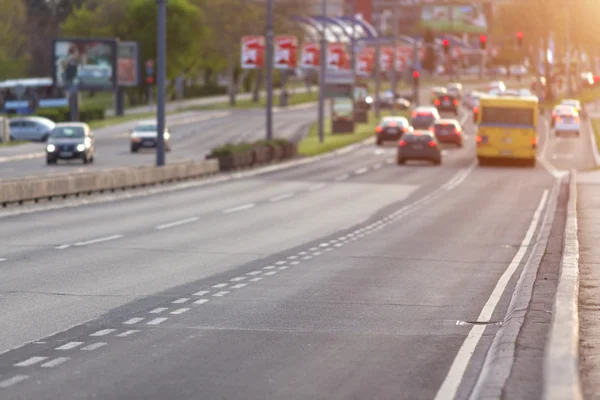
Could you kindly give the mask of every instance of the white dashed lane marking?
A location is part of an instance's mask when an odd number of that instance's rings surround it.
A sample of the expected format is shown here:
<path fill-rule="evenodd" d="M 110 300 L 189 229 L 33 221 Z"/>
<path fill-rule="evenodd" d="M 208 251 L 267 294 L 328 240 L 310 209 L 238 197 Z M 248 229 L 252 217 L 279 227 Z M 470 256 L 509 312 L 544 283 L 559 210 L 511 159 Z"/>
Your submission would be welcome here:
<path fill-rule="evenodd" d="M 221 283 L 219 284 L 214 285 L 211 287 L 216 288 L 222 288 L 228 286 L 228 283 Z"/>
<path fill-rule="evenodd" d="M 271 203 L 272 202 L 276 202 L 291 198 L 292 197 L 296 194 L 294 193 L 288 193 L 282 195 L 270 198 Z"/>
<path fill-rule="evenodd" d="M 228 291 L 221 291 L 215 294 L 212 295 L 215 297 L 221 297 L 229 293 Z"/>
<path fill-rule="evenodd" d="M 199 292 L 192 294 L 195 296 L 203 296 L 211 292 L 207 291 L 199 291 Z"/>
<path fill-rule="evenodd" d="M 88 351 L 92 351 L 107 345 L 107 343 L 105 342 L 97 342 L 81 348 L 81 350 Z"/>
<path fill-rule="evenodd" d="M 55 350 L 70 350 L 80 346 L 80 345 L 85 344 L 82 342 L 70 342 L 56 348 Z"/>
<path fill-rule="evenodd" d="M 160 230 L 166 229 L 194 222 L 198 221 L 200 219 L 197 217 L 193 217 L 181 220 L 156 226 L 155 229 Z"/>
<path fill-rule="evenodd" d="M 375 170 L 382 168 L 383 165 L 380 163 L 376 164 L 372 167 Z"/>
<path fill-rule="evenodd" d="M 255 271 L 253 271 L 246 274 L 248 275 L 258 275 L 262 273 L 262 271 L 257 271 L 259 270 Z"/>
<path fill-rule="evenodd" d="M 132 318 L 124 322 L 123 323 L 123 324 L 130 325 L 138 323 L 144 320 L 146 318 L 137 317 L 136 318 Z"/>
<path fill-rule="evenodd" d="M 251 203 L 243 205 L 236 207 L 234 207 L 229 209 L 223 210 L 223 214 L 224 212 L 225 214 L 237 212 L 247 210 L 252 208 L 255 207 L 255 204 Z"/>
<path fill-rule="evenodd" d="M 337 181 L 342 181 L 348 179 L 349 175 L 348 174 L 344 174 L 344 175 L 339 176 L 334 179 Z"/>
<path fill-rule="evenodd" d="M 158 307 L 160 308 L 156 308 L 150 311 L 149 312 L 149 313 L 154 314 L 158 314 L 163 312 L 169 309 L 165 307 Z"/>
<path fill-rule="evenodd" d="M 15 376 L 10 378 L 2 381 L 0 381 L 0 388 L 7 388 L 13 385 L 23 381 L 29 378 L 27 375 L 17 375 Z"/>
<path fill-rule="evenodd" d="M 237 277 L 230 280 L 232 282 L 236 282 L 241 281 L 246 279 L 246 277 Z"/>
<path fill-rule="evenodd" d="M 59 365 L 62 364 L 70 359 L 69 357 L 59 357 L 57 358 L 52 360 L 45 363 L 41 365 L 41 367 L 46 368 L 51 368 Z"/>
<path fill-rule="evenodd" d="M 116 331 L 116 329 L 104 329 L 91 334 L 90 336 L 94 337 L 105 336 L 112 333 Z"/>
<path fill-rule="evenodd" d="M 62 245 L 56 246 L 55 249 L 60 250 L 66 249 L 72 246 L 69 244 L 64 244 Z"/>
<path fill-rule="evenodd" d="M 128 330 L 124 332 L 116 335 L 118 337 L 127 337 L 140 331 L 138 330 Z"/>
<path fill-rule="evenodd" d="M 288 269 L 288 267 L 286 266 L 282 266 L 277 269 L 282 270 Z"/>
<path fill-rule="evenodd" d="M 77 246 L 84 246 L 94 244 L 101 243 L 118 239 L 125 237 L 123 235 L 117 234 L 119 235 L 114 235 L 100 238 L 87 241 L 78 242 L 73 245 Z"/>
<path fill-rule="evenodd" d="M 49 358 L 47 357 L 35 356 L 37 357 L 32 357 L 28 359 L 18 363 L 14 364 L 14 366 L 19 367 L 26 367 L 31 366 L 37 364 L 42 361 L 43 361 Z"/>
<path fill-rule="evenodd" d="M 264 278 L 258 277 L 250 279 L 251 282 L 257 282 L 263 279 Z"/>
<path fill-rule="evenodd" d="M 265 275 L 269 275 L 267 276 L 273 275 L 277 273 L 277 271 L 269 271 L 271 272 L 266 272 Z"/>
<path fill-rule="evenodd" d="M 184 313 L 190 310 L 190 308 L 182 308 L 175 310 L 170 313 L 173 315 L 179 315 Z"/>
<path fill-rule="evenodd" d="M 317 190 L 325 187 L 325 185 L 324 183 L 320 183 L 309 187 L 308 190 L 311 191 L 315 191 Z"/>
<path fill-rule="evenodd" d="M 237 284 L 231 287 L 234 289 L 237 289 L 242 288 L 248 285 L 244 283 L 240 283 L 242 284 Z"/>
<path fill-rule="evenodd" d="M 172 302 L 172 304 L 182 304 L 187 302 L 191 299 L 189 298 L 182 298 L 178 299 Z"/>
<path fill-rule="evenodd" d="M 199 305 L 201 305 L 206 303 L 210 300 L 206 299 L 200 299 L 196 301 L 195 300 L 194 304 Z"/>
<path fill-rule="evenodd" d="M 5 258 L 0 258 L 0 262 L 7 261 L 7 259 Z"/>
<path fill-rule="evenodd" d="M 167 318 L 162 317 L 160 318 L 156 318 L 152 320 L 147 322 L 147 325 L 157 325 L 169 319 Z"/>
<path fill-rule="evenodd" d="M 364 167 L 364 168 L 357 169 L 355 172 L 355 174 L 360 175 L 364 174 L 364 173 L 368 172 L 368 168 Z"/>

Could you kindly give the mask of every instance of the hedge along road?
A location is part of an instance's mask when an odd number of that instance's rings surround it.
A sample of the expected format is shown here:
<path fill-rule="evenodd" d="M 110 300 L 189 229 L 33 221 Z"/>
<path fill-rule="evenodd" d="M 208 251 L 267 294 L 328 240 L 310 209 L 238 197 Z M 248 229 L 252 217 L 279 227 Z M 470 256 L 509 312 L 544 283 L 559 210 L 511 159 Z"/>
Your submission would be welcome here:
<path fill-rule="evenodd" d="M 155 161 L 155 149 L 142 150 L 138 153 L 130 153 L 129 132 L 136 125 L 136 121 L 95 130 L 96 144 L 95 164 L 83 165 L 79 160 L 61 163 L 51 166 L 46 165 L 44 152 L 45 144 L 35 143 L 0 149 L 0 180 L 24 176 L 73 173 L 122 167 L 131 167 L 145 165 L 152 165 Z M 265 135 L 263 110 L 226 110 L 222 111 L 195 111 L 169 116 L 167 120 L 172 136 L 172 151 L 166 154 L 167 162 L 190 160 L 201 160 L 215 147 L 228 142 L 251 141 L 262 139 Z M 282 138 L 294 138 L 302 134 L 306 125 L 315 119 L 316 109 L 312 103 L 274 113 L 274 131 L 276 136 Z"/>

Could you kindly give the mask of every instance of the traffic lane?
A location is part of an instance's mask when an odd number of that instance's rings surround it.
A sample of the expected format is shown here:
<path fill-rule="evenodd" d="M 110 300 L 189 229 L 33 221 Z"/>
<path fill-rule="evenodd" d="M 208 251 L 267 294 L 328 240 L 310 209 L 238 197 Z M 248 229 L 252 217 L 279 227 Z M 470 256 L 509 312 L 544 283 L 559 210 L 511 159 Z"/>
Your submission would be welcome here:
<path fill-rule="evenodd" d="M 395 166 L 395 148 L 383 149 L 370 145 L 365 145 L 350 153 L 316 162 L 272 172 L 252 178 L 236 180 L 223 185 L 208 185 L 148 196 L 112 202 L 111 208 L 99 204 L 5 217 L 0 226 L 0 235 L 5 236 L 4 248 L 0 257 L 18 257 L 37 249 L 43 250 L 83 241 L 106 237 L 117 234 L 128 234 L 148 226 L 166 224 L 193 218 L 203 218 L 208 215 L 238 206 L 264 204 L 273 201 L 281 201 L 293 196 L 304 196 L 313 192 L 326 190 L 332 183 L 343 182 L 370 181 L 379 183 L 398 182 L 433 187 L 472 162 L 473 141 L 465 143 L 465 148 L 447 150 L 443 167 L 431 167 L 427 165 L 406 165 L 399 168 Z M 83 236 L 80 230 L 64 229 L 72 226 L 93 227 L 93 231 Z M 40 217 L 44 219 L 44 226 L 39 224 Z M 55 232 L 51 237 L 47 235 L 48 230 Z M 380 169 L 386 172 L 377 174 Z"/>
<path fill-rule="evenodd" d="M 544 119 L 542 127 L 545 130 L 546 136 L 549 140 L 547 154 L 548 161 L 557 169 L 567 171 L 571 169 L 586 170 L 596 167 L 593 157 L 591 135 L 595 134 L 589 128 L 587 121 L 582 121 L 580 136 L 570 135 L 564 135 L 556 136 L 555 131 L 549 127 L 549 119 Z"/>
<path fill-rule="evenodd" d="M 12 250 L 19 252 L 0 265 L 1 276 L 0 289 L 5 296 L 3 301 L 25 304 L 29 307 L 3 307 L 0 316 L 9 328 L 0 332 L 0 351 L 41 337 L 96 317 L 95 310 L 104 308 L 105 312 L 133 296 L 147 295 L 222 271 L 244 262 L 275 253 L 347 227 L 367 218 L 379 208 L 404 200 L 418 189 L 417 185 L 404 185 L 398 182 L 375 185 L 363 183 L 341 182 L 328 185 L 326 189 L 276 201 L 272 199 L 247 209 L 241 203 L 229 210 L 225 209 L 208 217 L 163 230 L 158 229 L 148 220 L 161 214 L 161 223 L 176 222 L 182 215 L 170 216 L 176 208 L 154 197 L 156 209 L 148 213 L 136 213 L 134 205 L 132 221 L 144 221 L 145 231 L 139 230 L 128 231 L 132 236 L 123 235 L 114 228 L 120 227 L 120 217 L 103 217 L 107 224 L 66 224 L 54 231 L 53 236 L 69 235 L 71 239 L 82 240 L 84 244 L 63 248 L 35 247 L 30 231 L 18 236 L 22 242 L 13 242 Z M 441 186 L 439 171 L 431 170 L 429 178 L 423 181 L 435 188 Z M 36 219 L 38 224 L 49 218 L 41 214 Z M 193 217 L 199 211 L 195 209 L 186 218 Z M 98 207 L 113 208 L 110 203 Z M 66 210 L 62 213 L 67 216 L 73 211 Z M 25 296 L 27 301 L 15 299 Z M 190 202 L 199 209 L 203 206 Z"/>
<path fill-rule="evenodd" d="M 497 282 L 515 255 L 544 191 L 552 187 L 553 180 L 542 170 L 475 169 L 458 190 L 446 191 L 442 201 L 432 203 L 400 219 L 345 240 L 346 232 L 324 238 L 325 247 L 313 243 L 294 249 L 299 256 L 303 250 L 314 256 L 295 265 L 285 254 L 240 267 L 227 276 L 243 276 L 256 269 L 264 279 L 233 290 L 215 284 L 216 280 L 194 282 L 194 290 L 207 289 L 209 302 L 197 306 L 166 303 L 165 320 L 156 328 L 148 329 L 144 322 L 124 327 L 120 321 L 140 315 L 147 321 L 152 317 L 140 310 L 130 314 L 123 308 L 117 316 L 111 313 L 87 326 L 86 333 L 115 328 L 115 334 L 129 328 L 140 329 L 141 333 L 126 341 L 107 338 L 108 346 L 93 355 L 62 353 L 71 358 L 61 367 L 48 372 L 32 372 L 33 379 L 11 389 L 9 397 L 35 398 L 42 388 L 47 398 L 95 396 L 105 398 L 196 398 L 200 392 L 207 397 L 258 399 L 281 398 L 361 398 L 394 399 L 433 398 L 470 328 L 456 322 L 475 320 Z M 498 319 L 505 313 L 509 298 L 505 295 L 495 313 Z M 94 338 L 70 336 L 68 340 L 77 340 L 87 344 Z M 306 247 L 333 248 L 318 253 Z M 58 354 L 50 350 L 43 354 L 51 359 Z M 332 240 L 341 240 L 342 247 L 332 246 Z M 387 210 L 374 217 L 381 218 L 390 214 Z M 224 296 L 210 296 L 218 291 L 226 291 Z M 170 296 L 183 296 L 186 289 Z M 173 315 L 181 307 L 189 309 Z M 487 333 L 492 335 L 495 329 L 492 325 Z"/>
<path fill-rule="evenodd" d="M 264 137 L 264 117 L 251 113 L 244 112 L 234 116 L 187 124 L 172 128 L 172 151 L 165 154 L 167 162 L 180 162 L 192 160 L 202 160 L 213 148 L 229 142 L 236 143 L 245 140 L 257 140 Z M 13 178 L 34 175 L 39 176 L 44 175 L 82 173 L 90 171 L 96 171 L 122 167 L 131 167 L 147 165 L 153 165 L 156 161 L 156 149 L 143 149 L 133 155 L 130 151 L 130 144 L 127 133 L 125 137 L 116 137 L 96 142 L 96 150 L 94 164 L 84 165 L 80 160 L 68 161 L 61 161 L 58 165 L 46 166 L 44 157 L 39 157 L 3 163 L 0 169 L 0 178 Z M 274 120 L 274 130 L 276 137 L 289 138 L 299 138 L 303 133 L 302 129 L 310 123 L 310 113 L 291 112 L 287 113 L 282 112 L 276 114 Z"/>

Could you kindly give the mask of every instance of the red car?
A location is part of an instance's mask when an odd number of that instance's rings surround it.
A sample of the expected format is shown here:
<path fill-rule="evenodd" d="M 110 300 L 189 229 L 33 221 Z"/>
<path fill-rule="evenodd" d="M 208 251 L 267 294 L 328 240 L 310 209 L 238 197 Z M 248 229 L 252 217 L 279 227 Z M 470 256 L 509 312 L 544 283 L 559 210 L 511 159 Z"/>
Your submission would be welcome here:
<path fill-rule="evenodd" d="M 443 143 L 448 143 L 456 145 L 458 147 L 463 147 L 464 137 L 462 128 L 457 120 L 453 119 L 440 119 L 434 124 L 433 128 L 433 132 L 438 142 Z"/>

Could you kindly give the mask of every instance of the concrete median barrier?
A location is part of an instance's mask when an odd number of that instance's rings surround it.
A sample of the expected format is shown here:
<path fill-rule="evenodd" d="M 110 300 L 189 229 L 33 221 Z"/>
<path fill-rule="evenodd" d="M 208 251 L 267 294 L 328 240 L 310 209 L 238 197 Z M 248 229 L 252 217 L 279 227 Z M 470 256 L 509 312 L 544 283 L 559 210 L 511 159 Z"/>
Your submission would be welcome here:
<path fill-rule="evenodd" d="M 158 167 L 153 166 L 119 169 L 71 175 L 43 177 L 35 177 L 11 180 L 0 182 L 0 205 L 5 206 L 12 203 L 20 203 L 39 200 L 116 190 L 120 190 L 176 181 L 197 178 L 218 173 L 219 169 L 218 160 L 205 160 L 207 161 L 179 163 Z"/>

